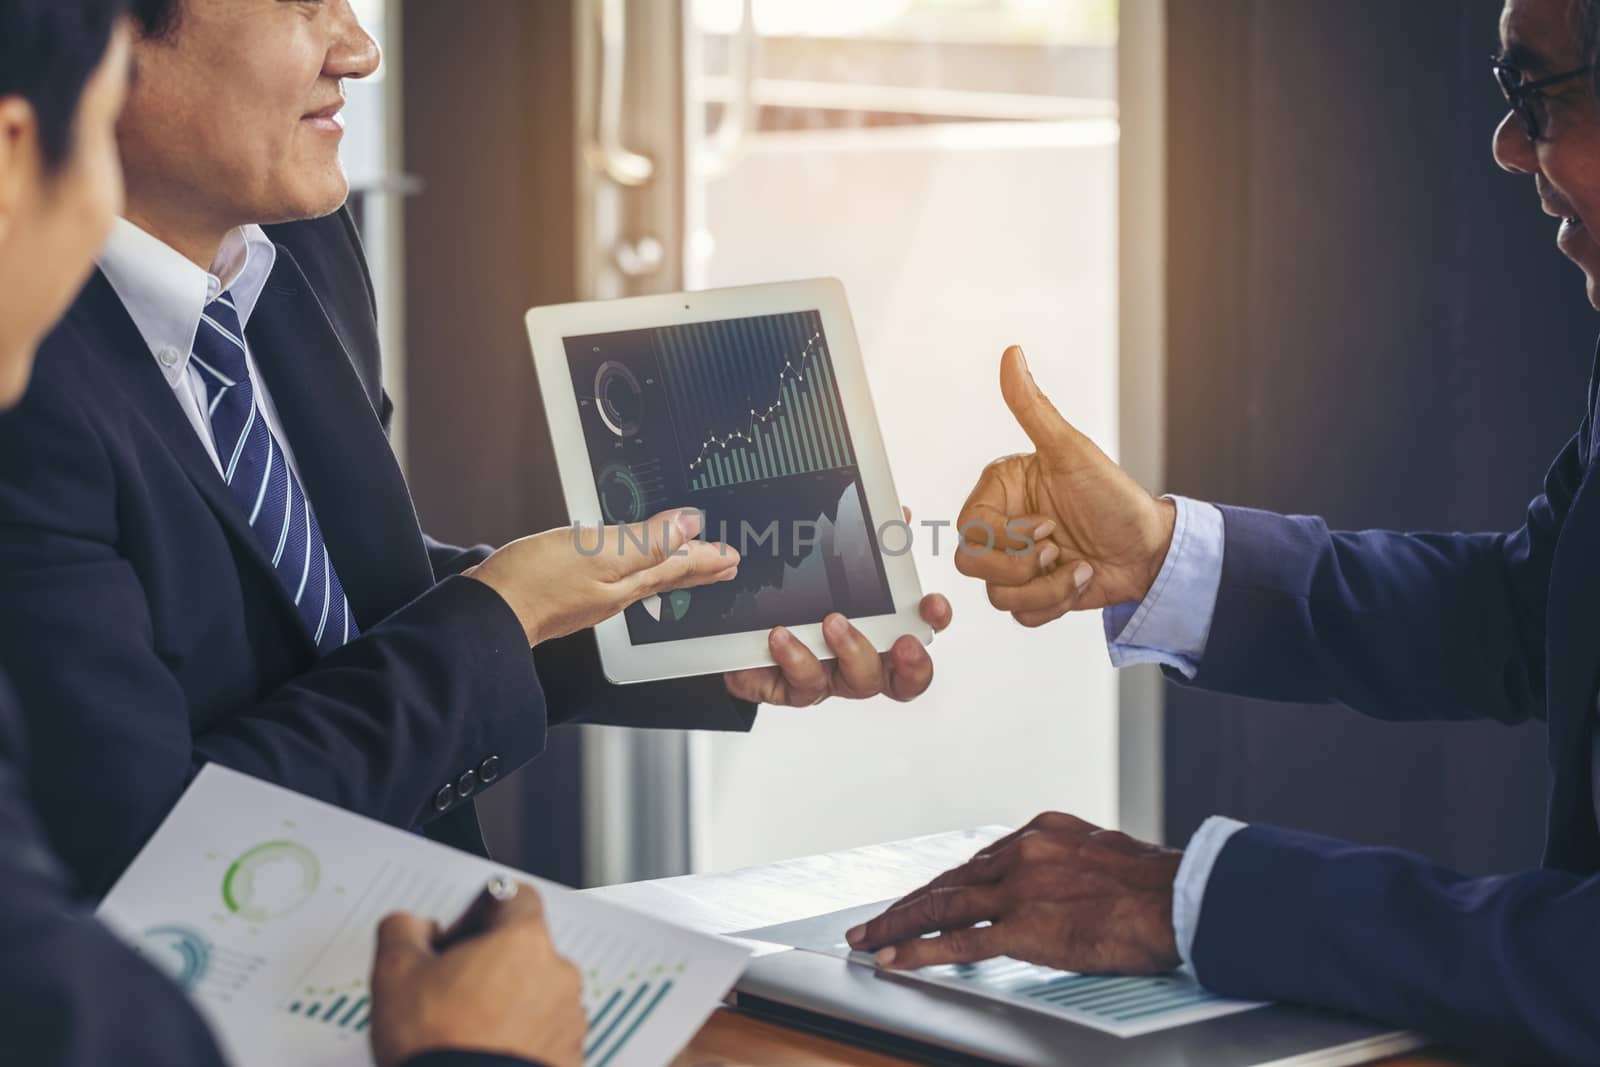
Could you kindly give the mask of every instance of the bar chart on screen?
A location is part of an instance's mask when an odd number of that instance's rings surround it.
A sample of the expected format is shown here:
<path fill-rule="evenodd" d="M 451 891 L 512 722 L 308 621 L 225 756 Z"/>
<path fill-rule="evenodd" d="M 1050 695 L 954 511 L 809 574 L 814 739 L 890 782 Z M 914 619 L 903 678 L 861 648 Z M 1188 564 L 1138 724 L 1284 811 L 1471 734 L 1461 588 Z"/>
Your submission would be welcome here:
<path fill-rule="evenodd" d="M 1185 972 L 1154 976 L 1122 977 L 1087 975 L 1061 971 L 1004 956 L 973 964 L 934 966 L 896 974 L 904 979 L 958 988 L 968 993 L 1011 1003 L 1122 1037 L 1132 1037 L 1259 1008 L 1260 1002 L 1234 1000 L 1211 993 Z M 872 955 L 853 952 L 848 944 L 840 940 L 822 951 L 869 966 L 875 965 Z"/>
<path fill-rule="evenodd" d="M 898 981 L 937 985 L 1049 1015 L 1119 1037 L 1134 1037 L 1260 1008 L 1263 1003 L 1223 998 L 1201 987 L 1192 975 L 1180 970 L 1166 975 L 1127 977 L 1086 975 L 1054 969 L 1005 956 L 977 963 L 936 966 L 890 973 Z M 877 967 L 874 955 L 854 951 L 842 937 L 845 931 L 878 916 L 895 901 L 887 900 L 785 924 L 742 932 L 742 936 L 833 956 L 866 967 Z"/>
<path fill-rule="evenodd" d="M 1123 977 L 1081 975 L 1003 957 L 980 963 L 930 967 L 916 973 L 919 979 L 958 986 L 970 991 L 1023 1003 L 1028 1007 L 1123 1036 L 1200 1021 L 1261 1006 L 1257 1003 L 1230 1000 L 1207 991 L 1187 974 Z M 847 944 L 837 948 L 848 954 Z"/>
<path fill-rule="evenodd" d="M 844 389 L 821 310 L 814 308 L 566 337 L 563 342 L 602 519 L 609 523 L 635 522 L 667 508 L 691 505 L 701 511 L 705 538 L 730 544 L 741 554 L 737 576 L 727 581 L 646 599 L 624 612 L 630 641 L 639 645 L 816 623 L 834 610 L 855 619 L 888 615 L 894 608 L 875 518 L 867 507 L 860 452 L 847 416 Z"/>
<path fill-rule="evenodd" d="M 712 489 L 852 466 L 855 460 L 820 318 L 814 311 L 662 328 L 657 334 L 660 362 L 688 463 L 687 480 L 691 489 Z"/>

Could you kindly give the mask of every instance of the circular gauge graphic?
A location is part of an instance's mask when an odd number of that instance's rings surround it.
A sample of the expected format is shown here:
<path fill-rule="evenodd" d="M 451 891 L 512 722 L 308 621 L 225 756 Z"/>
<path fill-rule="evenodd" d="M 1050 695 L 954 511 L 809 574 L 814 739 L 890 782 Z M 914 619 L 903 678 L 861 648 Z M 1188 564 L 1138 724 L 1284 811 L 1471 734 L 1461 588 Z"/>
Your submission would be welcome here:
<path fill-rule="evenodd" d="M 607 524 L 631 523 L 641 521 L 646 515 L 646 496 L 639 480 L 631 469 L 623 464 L 610 464 L 601 471 L 597 485 L 602 510 Z"/>
<path fill-rule="evenodd" d="M 594 389 L 597 409 L 603 422 L 612 433 L 619 437 L 631 437 L 638 433 L 642 425 L 643 401 L 642 390 L 638 379 L 630 368 L 616 361 L 606 361 L 600 365 L 596 373 Z"/>
<path fill-rule="evenodd" d="M 158 925 L 145 931 L 140 940 L 141 953 L 186 991 L 193 991 L 205 976 L 209 968 L 211 948 L 206 938 L 195 930 L 181 925 Z"/>
<path fill-rule="evenodd" d="M 315 854 L 303 846 L 291 841 L 272 841 L 258 845 L 239 856 L 230 866 L 224 876 L 221 888 L 224 904 L 229 911 L 251 922 L 262 922 L 287 914 L 302 905 L 316 889 L 320 879 L 320 864 Z"/>

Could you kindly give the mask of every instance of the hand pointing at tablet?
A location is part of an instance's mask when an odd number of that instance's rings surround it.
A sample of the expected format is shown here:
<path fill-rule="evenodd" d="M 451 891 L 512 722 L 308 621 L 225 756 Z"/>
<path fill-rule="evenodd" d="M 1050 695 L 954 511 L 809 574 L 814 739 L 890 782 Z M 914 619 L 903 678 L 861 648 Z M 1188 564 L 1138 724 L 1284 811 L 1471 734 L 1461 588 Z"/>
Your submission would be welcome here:
<path fill-rule="evenodd" d="M 517 540 L 496 551 L 483 562 L 463 573 L 500 593 L 522 622 L 531 646 L 591 627 L 650 595 L 728 580 L 736 576 L 740 555 L 732 546 L 696 540 L 703 528 L 703 515 L 695 508 L 662 512 L 640 523 L 623 526 L 560 528 Z"/>
<path fill-rule="evenodd" d="M 729 672 L 724 677 L 728 693 L 739 699 L 780 706 L 808 706 L 832 696 L 858 700 L 882 694 L 899 701 L 909 701 L 921 695 L 931 684 L 934 672 L 932 659 L 922 642 L 912 635 L 901 636 L 887 652 L 880 655 L 871 641 L 838 612 L 823 620 L 823 638 L 837 659 L 825 663 L 782 626 L 769 633 L 769 648 L 777 666 Z M 930 594 L 921 600 L 918 613 L 938 633 L 951 623 L 952 609 L 944 595 Z M 905 520 L 910 523 L 910 510 L 905 508 Z"/>
<path fill-rule="evenodd" d="M 498 591 L 521 620 L 531 646 L 589 628 L 653 594 L 730 580 L 736 576 L 740 555 L 731 545 L 697 540 L 705 520 L 697 509 L 667 511 L 630 526 L 559 528 L 510 543 L 464 574 Z M 903 702 L 917 697 L 931 685 L 934 665 L 926 649 L 914 635 L 903 636 L 883 655 L 845 617 L 836 613 L 824 620 L 824 640 L 837 658 L 825 664 L 785 628 L 772 630 L 768 643 L 777 666 L 732 672 L 724 676 L 728 692 L 739 699 L 784 706 L 807 706 L 834 695 L 858 700 L 883 693 Z M 923 598 L 919 614 L 936 632 L 945 629 L 951 621 L 951 606 L 941 594 Z"/>

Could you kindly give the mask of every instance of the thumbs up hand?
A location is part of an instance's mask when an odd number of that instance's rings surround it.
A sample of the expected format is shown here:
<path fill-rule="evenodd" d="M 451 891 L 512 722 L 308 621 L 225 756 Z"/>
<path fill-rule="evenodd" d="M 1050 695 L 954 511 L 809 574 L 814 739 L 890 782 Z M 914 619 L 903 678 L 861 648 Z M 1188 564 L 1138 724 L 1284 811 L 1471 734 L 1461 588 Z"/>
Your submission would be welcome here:
<path fill-rule="evenodd" d="M 964 543 L 955 558 L 958 571 L 986 582 L 991 603 L 1029 627 L 1043 625 L 1068 612 L 1143 600 L 1157 577 L 1171 542 L 1175 520 L 1175 505 L 1152 496 L 1061 415 L 1034 381 L 1019 347 L 1010 347 L 1002 357 L 1000 378 L 1005 401 L 1037 451 L 998 459 L 985 469 L 959 516 Z"/>

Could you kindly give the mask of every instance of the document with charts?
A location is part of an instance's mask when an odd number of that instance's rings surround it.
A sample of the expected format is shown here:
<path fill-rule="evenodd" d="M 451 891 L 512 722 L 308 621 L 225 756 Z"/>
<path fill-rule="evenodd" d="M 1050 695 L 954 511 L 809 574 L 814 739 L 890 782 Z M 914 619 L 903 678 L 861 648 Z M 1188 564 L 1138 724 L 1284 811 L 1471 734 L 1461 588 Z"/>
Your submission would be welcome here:
<path fill-rule="evenodd" d="M 525 875 L 223 768 L 207 766 L 98 909 L 103 920 L 192 994 L 239 1067 L 367 1067 L 370 1063 L 368 982 L 378 922 L 391 911 L 408 910 L 449 924 L 497 874 L 532 883 L 542 895 L 556 948 L 580 967 L 589 1031 L 585 1049 L 587 1067 L 664 1067 L 691 1038 L 733 984 L 748 955 L 744 949 Z"/>

